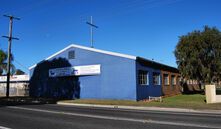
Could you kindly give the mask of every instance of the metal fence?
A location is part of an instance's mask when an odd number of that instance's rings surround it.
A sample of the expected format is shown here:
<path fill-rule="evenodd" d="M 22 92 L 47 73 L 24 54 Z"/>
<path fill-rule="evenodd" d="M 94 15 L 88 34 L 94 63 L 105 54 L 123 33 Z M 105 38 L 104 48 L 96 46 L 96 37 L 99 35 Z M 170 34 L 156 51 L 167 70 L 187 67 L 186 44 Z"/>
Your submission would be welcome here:
<path fill-rule="evenodd" d="M 17 83 L 10 83 L 10 87 L 9 94 L 11 96 L 28 96 L 29 94 L 29 90 L 28 83 L 26 82 L 19 83 L 21 82 Z M 0 83 L 0 96 L 5 96 L 6 94 L 6 83 Z"/>

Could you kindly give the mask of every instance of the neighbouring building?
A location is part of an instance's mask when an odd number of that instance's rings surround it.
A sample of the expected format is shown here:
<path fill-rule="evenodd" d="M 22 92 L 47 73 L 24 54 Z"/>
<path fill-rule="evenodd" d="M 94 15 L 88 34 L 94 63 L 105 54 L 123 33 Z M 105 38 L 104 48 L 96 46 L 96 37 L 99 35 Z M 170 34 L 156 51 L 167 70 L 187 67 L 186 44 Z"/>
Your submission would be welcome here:
<path fill-rule="evenodd" d="M 12 75 L 14 76 L 10 76 L 10 86 L 9 95 L 12 96 L 27 96 L 29 95 L 28 90 L 29 79 L 29 75 Z M 0 76 L 0 96 L 5 96 L 6 94 L 6 82 L 7 76 Z"/>
<path fill-rule="evenodd" d="M 45 59 L 45 60 L 49 61 L 58 58 L 66 58 L 71 65 L 72 66 L 63 68 L 59 67 L 52 69 L 48 69 L 48 77 L 63 77 L 74 76 L 78 77 L 79 84 L 80 90 L 80 98 L 89 99 L 111 99 L 134 100 L 141 100 L 146 99 L 150 96 L 158 97 L 159 96 L 168 96 L 177 94 L 181 93 L 179 82 L 180 78 L 179 72 L 176 68 L 147 59 L 141 57 L 106 51 L 88 47 L 73 44 L 69 46 Z M 36 65 L 29 67 L 30 73 L 31 78 L 35 69 Z"/>

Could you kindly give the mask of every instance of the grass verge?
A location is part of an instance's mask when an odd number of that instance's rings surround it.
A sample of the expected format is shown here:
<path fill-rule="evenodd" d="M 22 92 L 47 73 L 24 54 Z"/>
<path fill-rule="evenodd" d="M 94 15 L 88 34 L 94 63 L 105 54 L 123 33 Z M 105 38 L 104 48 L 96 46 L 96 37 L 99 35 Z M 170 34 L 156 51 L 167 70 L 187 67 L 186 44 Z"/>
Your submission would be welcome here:
<path fill-rule="evenodd" d="M 147 102 L 143 101 L 135 102 L 137 101 L 119 100 L 103 100 L 85 99 L 69 100 L 59 101 L 62 102 L 70 103 L 85 104 L 91 104 L 108 105 L 119 105 L 134 106 L 138 106 L 157 107 L 162 107 L 179 108 L 196 109 L 200 109 L 217 110 L 221 110 L 221 103 L 211 104 L 206 104 L 205 99 L 205 95 L 197 94 L 193 94 L 195 95 L 180 95 L 164 98 L 163 97 L 163 102 Z"/>

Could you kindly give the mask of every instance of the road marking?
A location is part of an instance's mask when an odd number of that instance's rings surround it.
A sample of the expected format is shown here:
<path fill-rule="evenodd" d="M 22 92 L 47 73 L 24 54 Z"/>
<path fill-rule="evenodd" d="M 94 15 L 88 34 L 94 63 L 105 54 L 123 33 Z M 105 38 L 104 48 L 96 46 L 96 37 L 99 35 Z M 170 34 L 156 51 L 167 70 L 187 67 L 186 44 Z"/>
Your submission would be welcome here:
<path fill-rule="evenodd" d="M 205 113 L 191 112 L 177 112 L 173 111 L 175 112 L 171 111 L 172 112 L 168 111 L 162 111 L 148 110 L 142 110 L 138 111 L 129 109 L 119 109 L 119 111 L 125 111 L 134 112 L 143 113 L 147 113 L 162 114 L 174 115 L 178 115 L 193 116 L 199 116 L 214 117 L 221 116 L 221 114 L 211 114 Z M 190 113 L 192 114 L 189 114 Z"/>
<path fill-rule="evenodd" d="M 209 125 L 199 124 L 195 124 L 180 122 L 175 122 L 163 121 L 159 121 L 148 119 L 149 120 L 143 119 L 137 119 L 121 117 L 104 116 L 100 115 L 94 115 L 86 114 L 76 113 L 66 112 L 56 111 L 40 109 L 30 108 L 20 107 L 12 106 L 8 106 L 8 108 L 15 109 L 25 110 L 30 111 L 40 112 L 56 114 L 64 115 L 77 116 L 91 118 L 101 119 L 112 120 L 128 121 L 133 122 L 146 123 L 161 124 L 166 125 L 179 126 L 194 127 L 203 128 L 220 129 L 220 126 Z"/>
<path fill-rule="evenodd" d="M 7 127 L 1 126 L 0 126 L 0 129 L 12 129 Z"/>

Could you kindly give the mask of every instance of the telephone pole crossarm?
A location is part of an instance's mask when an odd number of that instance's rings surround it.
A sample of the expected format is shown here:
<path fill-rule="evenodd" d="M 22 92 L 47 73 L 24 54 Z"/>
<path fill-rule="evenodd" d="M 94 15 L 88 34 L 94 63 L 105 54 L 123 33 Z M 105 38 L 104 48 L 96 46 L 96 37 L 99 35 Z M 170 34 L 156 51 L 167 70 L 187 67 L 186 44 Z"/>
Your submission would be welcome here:
<path fill-rule="evenodd" d="M 20 18 L 12 16 L 13 15 L 2 15 L 5 17 L 12 18 L 13 19 L 20 20 Z"/>

